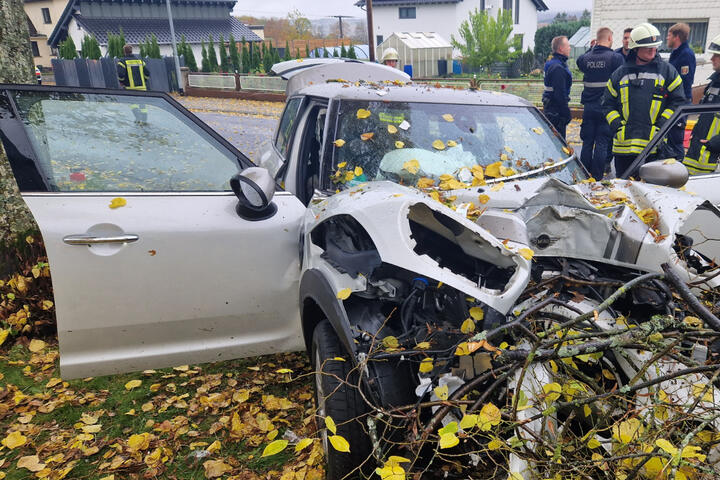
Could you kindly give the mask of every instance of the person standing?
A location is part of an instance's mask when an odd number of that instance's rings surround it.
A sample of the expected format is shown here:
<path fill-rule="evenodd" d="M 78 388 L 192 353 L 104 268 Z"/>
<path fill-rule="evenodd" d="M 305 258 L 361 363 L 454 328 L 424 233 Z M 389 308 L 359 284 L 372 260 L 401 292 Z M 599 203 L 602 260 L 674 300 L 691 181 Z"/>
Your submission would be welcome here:
<path fill-rule="evenodd" d="M 382 60 L 382 64 L 393 68 L 397 68 L 397 65 L 399 61 L 399 56 L 397 50 L 391 47 L 384 50 Z"/>
<path fill-rule="evenodd" d="M 673 49 L 669 58 L 669 62 L 678 72 L 682 78 L 684 93 L 688 103 L 692 103 L 692 88 L 696 67 L 696 59 L 695 54 L 688 44 L 690 28 L 686 23 L 675 23 L 668 31 L 666 39 L 666 43 L 669 48 Z M 685 154 L 684 146 L 685 122 L 683 118 L 669 133 L 667 139 L 667 156 L 674 157 L 681 160 Z"/>
<path fill-rule="evenodd" d="M 686 102 L 682 87 L 682 79 L 673 66 L 661 59 L 657 52 L 657 48 L 661 43 L 660 34 L 656 27 L 648 23 L 642 23 L 631 30 L 629 45 L 630 52 L 624 64 L 613 72 L 605 90 L 602 102 L 603 112 L 613 134 L 613 150 L 616 175 L 622 175 L 627 170 L 660 128 L 673 114 L 676 108 Z"/>
<path fill-rule="evenodd" d="M 632 30 L 632 27 L 628 27 L 623 31 L 622 47 L 615 50 L 615 52 L 621 54 L 625 60 L 629 52 L 629 44 L 630 34 Z"/>
<path fill-rule="evenodd" d="M 147 81 L 150 76 L 145 63 L 140 57 L 133 54 L 133 49 L 132 45 L 124 45 L 123 49 L 124 57 L 117 62 L 117 73 L 120 84 L 127 90 L 147 91 Z M 132 104 L 131 108 L 137 123 L 143 124 L 147 122 L 147 107 L 143 104 Z"/>
<path fill-rule="evenodd" d="M 597 30 L 595 46 L 588 52 L 580 56 L 576 62 L 579 69 L 584 74 L 583 83 L 584 87 L 581 97 L 581 102 L 584 107 L 580 135 L 583 143 L 580 157 L 581 161 L 593 178 L 601 181 L 606 166 L 610 160 L 612 135 L 608 124 L 605 120 L 602 111 L 601 101 L 609 79 L 614 71 L 624 63 L 623 56 L 610 48 L 613 42 L 612 29 L 603 27 Z"/>
<path fill-rule="evenodd" d="M 566 135 L 566 128 L 571 119 L 569 104 L 570 90 L 572 83 L 572 75 L 567 64 L 568 56 L 570 52 L 570 45 L 567 36 L 559 36 L 552 39 L 551 46 L 553 53 L 550 59 L 544 65 L 544 92 L 542 97 L 544 114 L 564 139 Z"/>
<path fill-rule="evenodd" d="M 707 113 L 700 116 L 693 130 L 690 145 L 683 161 L 691 175 L 705 174 L 712 173 L 716 170 L 718 162 L 718 154 L 720 154 L 720 116 L 712 113 Z M 712 54 L 711 61 L 714 72 L 710 77 L 710 82 L 705 89 L 701 104 L 720 103 L 720 34 L 713 39 L 708 47 L 707 52 Z"/>

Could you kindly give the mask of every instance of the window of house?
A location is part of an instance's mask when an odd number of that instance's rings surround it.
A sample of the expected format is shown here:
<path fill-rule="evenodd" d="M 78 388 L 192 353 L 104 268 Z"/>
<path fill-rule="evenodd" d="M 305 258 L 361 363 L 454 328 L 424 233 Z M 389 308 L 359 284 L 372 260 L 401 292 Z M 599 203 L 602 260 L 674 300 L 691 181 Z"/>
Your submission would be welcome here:
<path fill-rule="evenodd" d="M 399 10 L 399 18 L 402 19 L 415 19 L 416 17 L 416 7 L 400 7 Z"/>
<path fill-rule="evenodd" d="M 38 57 L 40 56 L 38 44 L 36 41 L 31 41 L 31 45 L 32 53 L 34 57 Z"/>
<path fill-rule="evenodd" d="M 484 11 L 486 8 L 486 4 L 485 0 L 480 0 L 480 11 Z"/>
<path fill-rule="evenodd" d="M 50 12 L 49 8 L 42 8 L 41 10 L 42 12 L 43 20 L 45 24 L 50 24 L 52 23 L 51 19 Z"/>
<path fill-rule="evenodd" d="M 383 41 L 384 39 L 383 35 L 377 35 L 376 38 L 376 45 L 380 45 Z"/>
<path fill-rule="evenodd" d="M 519 4 L 520 0 L 515 0 L 514 20 L 514 24 L 518 24 L 520 23 L 519 18 L 520 8 Z"/>
<path fill-rule="evenodd" d="M 509 11 L 512 12 L 513 0 L 503 0 L 503 10 Z"/>
<path fill-rule="evenodd" d="M 660 32 L 660 37 L 663 41 L 662 45 L 657 49 L 661 52 L 668 52 L 671 50 L 666 43 L 667 31 L 676 23 L 683 22 L 688 24 L 690 28 L 690 33 L 688 41 L 689 45 L 696 51 L 704 52 L 707 40 L 708 21 L 688 21 L 679 19 L 671 21 L 664 19 L 662 21 L 656 20 L 647 20 L 657 27 Z"/>

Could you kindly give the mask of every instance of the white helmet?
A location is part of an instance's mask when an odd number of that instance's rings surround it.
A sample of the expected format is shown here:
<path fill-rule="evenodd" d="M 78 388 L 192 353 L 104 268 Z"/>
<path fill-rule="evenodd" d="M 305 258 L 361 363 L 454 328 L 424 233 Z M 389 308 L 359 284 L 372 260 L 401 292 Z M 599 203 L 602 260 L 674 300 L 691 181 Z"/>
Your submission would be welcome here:
<path fill-rule="evenodd" d="M 632 31 L 631 30 L 628 48 L 632 49 L 640 47 L 657 47 L 662 44 L 662 40 L 660 36 L 660 33 L 656 27 L 649 23 L 642 23 L 634 27 Z"/>
<path fill-rule="evenodd" d="M 715 36 L 707 48 L 708 53 L 716 54 L 720 54 L 720 35 Z"/>
<path fill-rule="evenodd" d="M 383 63 L 388 60 L 393 60 L 398 61 L 399 59 L 398 53 L 396 49 L 390 47 L 386 49 L 385 49 L 383 54 L 382 61 Z"/>

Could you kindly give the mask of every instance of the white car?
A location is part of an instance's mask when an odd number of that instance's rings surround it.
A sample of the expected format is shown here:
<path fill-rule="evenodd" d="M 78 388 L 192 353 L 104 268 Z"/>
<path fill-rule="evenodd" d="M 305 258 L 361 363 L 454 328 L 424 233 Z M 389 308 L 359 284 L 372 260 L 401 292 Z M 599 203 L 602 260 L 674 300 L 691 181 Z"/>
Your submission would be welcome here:
<path fill-rule="evenodd" d="M 319 414 L 332 416 L 354 448 L 349 456 L 327 448 L 329 478 L 339 478 L 361 464 L 380 434 L 357 419 L 368 411 L 365 399 L 385 409 L 431 398 L 434 387 L 449 385 L 451 395 L 484 378 L 481 363 L 490 361 L 479 351 L 469 363 L 452 352 L 467 339 L 498 341 L 518 322 L 518 311 L 537 308 L 560 319 L 594 311 L 610 291 L 607 286 L 594 289 L 581 284 L 616 285 L 672 265 L 681 279 L 718 287 L 713 259 L 720 257 L 718 226 L 718 188 L 701 190 L 713 201 L 674 188 L 623 180 L 591 184 L 577 158 L 533 105 L 512 95 L 404 84 L 408 77 L 396 70 L 350 62 L 302 69 L 292 61 L 276 69 L 289 78 L 287 102 L 271 147 L 256 168 L 246 157 L 167 95 L 116 90 L 0 85 L 0 131 L 18 185 L 41 230 L 49 258 L 55 297 L 63 379 L 306 349 L 318 372 L 316 386 Z M 649 313 L 665 314 L 670 297 L 647 284 L 642 303 L 626 298 L 617 311 L 640 322 Z M 683 184 L 688 174 L 679 162 L 655 162 L 643 166 L 643 176 L 658 183 Z M 529 297 L 528 286 L 561 278 L 580 283 L 572 294 L 560 284 L 557 302 L 542 288 Z M 540 364 L 521 385 L 531 397 L 553 373 Z M 615 316 L 604 310 L 596 319 L 596 328 L 608 328 Z M 645 353 L 638 352 L 621 366 L 629 376 Z M 134 123 L 134 108 L 147 108 L 147 125 Z M 686 188 L 700 190 L 713 178 L 693 179 Z M 532 468 L 516 458 L 514 466 L 528 479 Z M 469 331 L 467 319 L 488 336 L 480 338 Z M 426 358 L 432 359 L 425 369 L 417 367 Z"/>

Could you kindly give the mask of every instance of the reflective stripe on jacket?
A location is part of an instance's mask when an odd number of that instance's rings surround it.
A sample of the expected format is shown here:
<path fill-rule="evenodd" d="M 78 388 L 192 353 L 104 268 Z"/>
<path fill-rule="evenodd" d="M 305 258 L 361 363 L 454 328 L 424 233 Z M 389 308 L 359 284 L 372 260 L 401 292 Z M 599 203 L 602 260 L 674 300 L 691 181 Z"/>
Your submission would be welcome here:
<path fill-rule="evenodd" d="M 612 153 L 623 155 L 635 155 L 641 152 L 659 129 L 673 114 L 677 107 L 686 102 L 682 87 L 682 79 L 674 68 L 657 56 L 647 65 L 636 65 L 636 53 L 632 50 L 625 63 L 612 74 L 604 94 L 602 104 L 606 119 L 615 135 Z"/>
<path fill-rule="evenodd" d="M 705 144 L 701 144 L 701 140 L 709 140 L 720 133 L 720 113 L 708 113 L 700 115 L 692 133 L 692 137 L 689 148 L 683 161 L 689 172 L 693 175 L 711 173 L 716 170 L 718 162 L 718 154 L 710 151 Z M 714 72 L 710 79 L 710 83 L 705 89 L 703 98 L 700 103 L 702 104 L 713 103 L 720 103 L 720 72 Z"/>
<path fill-rule="evenodd" d="M 143 60 L 137 57 L 127 57 L 117 62 L 117 70 L 119 81 L 126 89 L 135 90 L 147 90 L 147 86 L 146 81 L 149 77 L 149 73 Z"/>

